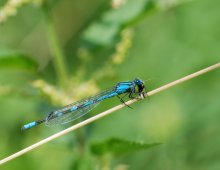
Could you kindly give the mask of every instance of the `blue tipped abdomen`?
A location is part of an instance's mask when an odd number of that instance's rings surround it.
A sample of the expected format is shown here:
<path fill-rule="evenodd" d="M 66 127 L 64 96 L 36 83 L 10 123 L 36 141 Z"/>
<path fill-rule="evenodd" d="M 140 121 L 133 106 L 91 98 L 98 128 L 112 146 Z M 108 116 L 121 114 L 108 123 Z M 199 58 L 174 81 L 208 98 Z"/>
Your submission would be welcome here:
<path fill-rule="evenodd" d="M 22 130 L 26 130 L 38 125 L 39 124 L 35 121 L 30 123 L 29 123 L 23 126 L 22 129 Z"/>

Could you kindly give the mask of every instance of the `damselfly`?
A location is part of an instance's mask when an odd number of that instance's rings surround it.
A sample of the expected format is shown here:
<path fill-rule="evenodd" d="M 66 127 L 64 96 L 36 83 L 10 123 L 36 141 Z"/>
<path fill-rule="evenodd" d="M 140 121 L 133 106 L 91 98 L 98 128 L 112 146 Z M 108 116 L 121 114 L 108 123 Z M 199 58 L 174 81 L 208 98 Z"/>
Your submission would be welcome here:
<path fill-rule="evenodd" d="M 134 95 L 137 94 L 142 98 L 146 97 L 145 96 L 145 91 L 144 93 L 145 87 L 144 82 L 141 80 L 136 78 L 132 81 L 124 82 L 120 82 L 116 84 L 116 85 L 109 89 L 101 92 L 95 95 L 76 102 L 75 102 L 60 109 L 50 112 L 46 118 L 40 120 L 34 121 L 23 126 L 22 129 L 23 130 L 29 129 L 38 125 L 42 123 L 44 123 L 48 126 L 55 126 L 60 124 L 64 124 L 77 119 L 81 117 L 90 111 L 94 108 L 102 101 L 105 99 L 110 98 L 117 96 L 123 104 L 124 103 L 126 102 L 122 99 L 128 95 L 129 98 L 134 98 Z M 123 94 L 125 95 L 121 97 L 122 93 Z"/>

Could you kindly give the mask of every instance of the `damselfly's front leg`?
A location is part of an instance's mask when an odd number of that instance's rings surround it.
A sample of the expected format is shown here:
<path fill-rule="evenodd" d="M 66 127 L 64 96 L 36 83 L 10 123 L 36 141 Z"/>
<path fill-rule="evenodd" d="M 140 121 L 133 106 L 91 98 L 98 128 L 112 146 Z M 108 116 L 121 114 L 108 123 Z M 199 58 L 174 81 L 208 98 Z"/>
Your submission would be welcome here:
<path fill-rule="evenodd" d="M 133 109 L 133 108 L 126 104 L 124 100 L 122 99 L 125 97 L 130 93 L 126 93 L 121 99 L 121 97 L 117 95 L 117 96 L 122 103 L 126 106 L 132 109 Z"/>

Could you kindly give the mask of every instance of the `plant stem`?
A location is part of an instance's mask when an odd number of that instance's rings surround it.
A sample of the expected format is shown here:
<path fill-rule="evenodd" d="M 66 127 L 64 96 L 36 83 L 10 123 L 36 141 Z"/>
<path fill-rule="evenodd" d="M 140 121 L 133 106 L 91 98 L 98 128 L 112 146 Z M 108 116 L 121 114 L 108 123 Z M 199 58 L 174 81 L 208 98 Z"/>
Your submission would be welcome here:
<path fill-rule="evenodd" d="M 45 19 L 48 36 L 48 39 L 50 47 L 51 52 L 53 56 L 53 62 L 57 75 L 59 83 L 62 87 L 66 87 L 67 85 L 68 80 L 68 76 L 65 63 L 64 60 L 65 57 L 64 56 L 61 48 L 59 42 L 52 19 L 50 16 L 49 11 L 47 6 L 46 5 L 42 7 L 45 15 Z"/>
<path fill-rule="evenodd" d="M 100 119 L 120 109 L 121 109 L 127 105 L 131 105 L 132 103 L 136 102 L 141 99 L 139 98 L 135 98 L 124 103 L 126 104 L 121 104 L 103 112 L 98 114 L 79 123 L 70 127 L 55 134 L 36 143 L 24 149 L 19 151 L 16 153 L 1 160 L 0 161 L 0 165 L 5 163 L 18 157 L 24 154 L 29 152 L 34 149 L 53 140 L 71 132 L 75 130 Z M 216 64 L 211 66 L 184 77 L 172 82 L 158 88 L 147 93 L 146 95 L 151 96 L 155 94 L 182 83 L 191 79 L 199 76 L 216 69 L 220 67 L 220 63 L 218 63 Z"/>

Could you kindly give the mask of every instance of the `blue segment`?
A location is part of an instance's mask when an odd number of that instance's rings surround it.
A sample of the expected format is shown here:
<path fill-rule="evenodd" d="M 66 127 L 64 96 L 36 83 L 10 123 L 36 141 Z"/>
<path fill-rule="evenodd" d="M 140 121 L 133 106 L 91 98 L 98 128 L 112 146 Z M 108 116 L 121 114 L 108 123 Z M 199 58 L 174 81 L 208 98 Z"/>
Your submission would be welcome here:
<path fill-rule="evenodd" d="M 126 92 L 129 88 L 130 90 L 130 87 L 126 85 L 121 85 L 117 87 L 116 92 L 119 94 Z"/>
<path fill-rule="evenodd" d="M 114 97 L 115 96 L 120 95 L 116 92 L 112 92 L 114 93 L 108 94 L 97 99 L 97 101 L 101 101 L 105 99 Z"/>
<path fill-rule="evenodd" d="M 34 122 L 29 123 L 23 126 L 22 129 L 23 130 L 29 129 L 37 125 L 38 125 L 38 123 L 34 121 Z"/>
<path fill-rule="evenodd" d="M 74 107 L 71 108 L 71 111 L 74 111 L 78 108 L 74 106 Z"/>
<path fill-rule="evenodd" d="M 60 124 L 64 124 L 68 122 L 72 121 L 81 117 L 90 111 L 94 108 L 102 101 L 106 99 L 121 95 L 122 94 L 129 94 L 129 97 L 132 98 L 132 95 L 137 93 L 140 95 L 139 96 L 143 95 L 143 91 L 145 87 L 143 81 L 139 79 L 135 79 L 134 81 L 122 82 L 118 83 L 113 87 L 110 89 L 101 92 L 93 96 L 84 99 L 73 103 L 62 108 L 54 111 L 49 114 L 48 115 L 45 119 L 38 121 L 32 122 L 23 126 L 22 129 L 28 129 L 38 125 L 44 122 L 49 126 L 55 126 Z M 121 102 L 123 102 L 123 97 L 121 98 L 119 97 Z"/>
<path fill-rule="evenodd" d="M 135 84 L 132 82 L 120 82 L 122 83 L 118 83 L 116 87 L 116 92 L 119 94 L 121 94 L 129 91 L 135 87 Z"/>

